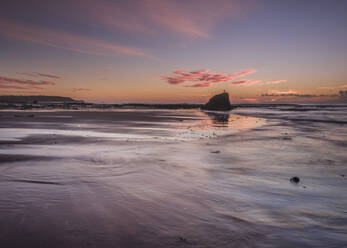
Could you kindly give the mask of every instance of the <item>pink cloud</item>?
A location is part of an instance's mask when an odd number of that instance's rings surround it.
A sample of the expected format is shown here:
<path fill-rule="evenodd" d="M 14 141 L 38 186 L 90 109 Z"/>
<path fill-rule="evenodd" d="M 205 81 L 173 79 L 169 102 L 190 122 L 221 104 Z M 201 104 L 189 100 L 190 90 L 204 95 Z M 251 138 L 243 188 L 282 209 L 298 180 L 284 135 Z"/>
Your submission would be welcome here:
<path fill-rule="evenodd" d="M 188 86 L 184 86 L 184 87 L 188 87 L 199 88 L 209 87 L 213 84 L 209 83 L 200 83 L 196 84 Z"/>
<path fill-rule="evenodd" d="M 162 77 L 162 79 L 167 80 L 168 83 L 171 84 L 175 85 L 183 83 L 187 81 L 187 80 L 181 78 L 169 77 Z"/>
<path fill-rule="evenodd" d="M 288 81 L 286 80 L 278 80 L 274 81 L 268 81 L 263 84 L 278 84 L 283 83 Z"/>
<path fill-rule="evenodd" d="M 257 70 L 253 69 L 250 69 L 246 70 L 236 74 L 234 78 L 237 78 L 242 77 L 249 74 L 255 73 Z"/>
<path fill-rule="evenodd" d="M 25 73 L 20 73 L 18 74 L 34 77 L 45 77 L 57 79 L 61 79 L 64 77 L 52 74 L 38 73 L 29 73 L 23 72 Z"/>
<path fill-rule="evenodd" d="M 224 20 L 233 18 L 240 13 L 239 6 L 242 1 L 236 0 L 218 0 L 218 2 L 211 0 L 191 0 L 187 1 L 175 0 L 145 0 L 135 1 L 119 0 L 115 1 L 105 0 L 62 0 L 58 1 L 39 1 L 41 7 L 47 11 L 41 15 L 44 17 L 50 13 L 56 13 L 68 23 L 71 22 L 80 23 L 91 28 L 97 27 L 112 33 L 116 28 L 130 32 L 139 33 L 152 36 L 163 32 L 197 38 L 207 38 L 213 36 L 213 28 Z M 60 6 L 68 6 L 68 8 L 63 8 Z M 83 15 L 77 14 L 82 11 Z"/>
<path fill-rule="evenodd" d="M 292 90 L 282 91 L 276 90 L 272 90 L 267 93 L 264 93 L 260 96 L 265 97 L 275 97 L 279 99 L 292 98 L 336 98 L 342 95 L 343 95 L 343 92 L 341 90 L 339 93 L 331 94 L 312 94 L 302 93 Z"/>
<path fill-rule="evenodd" d="M 271 90 L 266 93 L 264 93 L 260 96 L 264 97 L 268 97 L 285 98 L 309 98 L 328 97 L 338 97 L 338 94 L 320 95 L 314 94 L 310 94 L 304 93 L 289 89 L 289 90 L 282 91 L 278 90 Z"/>
<path fill-rule="evenodd" d="M 122 54 L 135 56 L 139 56 L 151 58 L 156 58 L 141 49 L 137 48 L 104 41 L 84 36 L 72 34 L 64 32 L 47 29 L 15 23 L 10 22 L 6 20 L 0 20 L 0 35 L 2 35 L 13 39 L 25 41 L 47 46 L 68 50 L 80 53 L 105 56 L 110 56 L 118 54 Z"/>
<path fill-rule="evenodd" d="M 244 85 L 246 86 L 257 85 L 261 84 L 262 81 L 260 80 L 256 80 L 252 81 L 248 80 L 241 80 L 243 81 L 238 81 L 230 83 L 232 85 Z"/>
<path fill-rule="evenodd" d="M 271 90 L 270 89 L 269 94 L 301 94 L 296 91 L 289 89 L 291 90 L 283 91 L 275 90 Z"/>
<path fill-rule="evenodd" d="M 74 87 L 73 92 L 84 91 L 89 91 L 92 89 L 84 88 L 75 88 Z"/>
<path fill-rule="evenodd" d="M 5 84 L 14 83 L 18 84 L 31 85 L 55 85 L 55 83 L 53 82 L 41 80 L 40 81 L 28 80 L 22 79 L 12 78 L 1 76 L 0 77 L 0 83 Z"/>
<path fill-rule="evenodd" d="M 52 82 L 43 80 L 30 80 L 14 78 L 0 76 L 0 88 L 2 89 L 15 90 L 31 90 L 35 89 L 36 90 L 40 90 L 44 89 L 43 87 L 56 85 L 54 84 L 56 83 Z"/>
<path fill-rule="evenodd" d="M 256 72 L 256 70 L 254 69 L 250 69 L 237 73 L 233 74 L 221 73 L 215 73 L 211 72 L 207 69 L 202 69 L 204 70 L 190 71 L 190 72 L 186 70 L 180 70 L 174 71 L 173 75 L 167 76 L 160 77 L 164 80 L 168 82 L 167 83 L 175 85 L 182 84 L 186 82 L 198 82 L 197 87 L 207 87 L 211 86 L 216 83 L 220 83 L 230 81 L 237 78 L 243 77 L 249 74 Z M 210 83 L 208 84 L 205 83 Z"/>
<path fill-rule="evenodd" d="M 177 70 L 172 73 L 177 74 L 181 75 L 189 71 L 185 69 L 181 70 Z"/>
<path fill-rule="evenodd" d="M 52 78 L 57 79 L 61 79 L 64 77 L 52 74 L 37 73 L 37 75 L 44 77 Z"/>
<path fill-rule="evenodd" d="M 42 87 L 34 86 L 27 87 L 12 85 L 8 85 L 0 83 L 0 88 L 3 89 L 19 90 L 26 90 L 39 89 L 43 89 Z"/>
<path fill-rule="evenodd" d="M 237 81 L 230 83 L 234 85 L 239 85 L 244 84 L 248 81 L 244 80 L 240 80 L 242 81 Z"/>
<path fill-rule="evenodd" d="M 146 11 L 146 15 L 155 23 L 160 26 L 162 26 L 171 31 L 177 32 L 185 35 L 198 37 L 202 38 L 206 38 L 210 37 L 207 31 L 207 27 L 201 23 L 200 26 L 196 19 L 201 19 L 198 17 L 204 13 L 197 13 L 191 8 L 187 2 L 182 5 L 176 1 L 162 0 L 153 0 L 151 1 L 145 1 Z M 198 4 L 194 6 L 198 6 Z"/>
<path fill-rule="evenodd" d="M 259 102 L 259 99 L 251 98 L 241 98 L 238 100 L 242 101 L 249 102 Z"/>
<path fill-rule="evenodd" d="M 260 80 L 255 80 L 251 81 L 247 80 L 241 80 L 243 81 L 238 81 L 230 83 L 230 85 L 243 85 L 247 86 L 256 85 L 267 85 L 278 84 L 283 83 L 288 81 L 286 80 L 281 80 L 271 81 L 263 82 Z"/>
<path fill-rule="evenodd" d="M 330 86 L 332 87 L 326 86 L 320 87 L 317 89 L 325 89 L 330 90 L 343 89 L 347 88 L 347 84 L 343 84 L 345 85 L 335 86 Z"/>
<path fill-rule="evenodd" d="M 37 77 L 39 76 L 35 73 L 28 73 L 25 72 L 21 73 L 17 73 L 19 74 L 33 77 Z"/>
<path fill-rule="evenodd" d="M 171 76 L 162 76 L 161 78 L 170 84 L 177 85 L 182 84 L 188 82 L 196 82 L 198 83 L 190 86 L 184 86 L 187 87 L 209 87 L 214 84 L 226 82 L 231 81 L 238 78 L 241 78 L 245 76 L 256 72 L 257 70 L 253 69 L 249 69 L 236 73 L 232 74 L 224 73 L 217 73 L 211 72 L 207 68 L 202 70 L 193 71 L 183 70 L 177 70 L 173 72 Z M 262 82 L 261 80 L 243 80 L 232 82 L 229 85 L 241 85 L 245 86 L 260 85 L 270 85 L 283 83 L 288 81 L 283 79 L 284 80 L 279 80 Z"/>

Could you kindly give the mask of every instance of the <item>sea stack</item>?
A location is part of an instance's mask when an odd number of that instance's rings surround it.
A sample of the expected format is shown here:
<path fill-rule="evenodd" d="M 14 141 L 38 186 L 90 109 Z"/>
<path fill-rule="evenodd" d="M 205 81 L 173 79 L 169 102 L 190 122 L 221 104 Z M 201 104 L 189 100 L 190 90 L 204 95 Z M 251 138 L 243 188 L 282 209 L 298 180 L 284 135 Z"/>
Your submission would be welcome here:
<path fill-rule="evenodd" d="M 228 111 L 232 109 L 233 108 L 230 103 L 229 98 L 229 94 L 226 92 L 224 92 L 224 93 L 213 96 L 202 108 L 204 110 L 211 110 L 224 111 Z"/>

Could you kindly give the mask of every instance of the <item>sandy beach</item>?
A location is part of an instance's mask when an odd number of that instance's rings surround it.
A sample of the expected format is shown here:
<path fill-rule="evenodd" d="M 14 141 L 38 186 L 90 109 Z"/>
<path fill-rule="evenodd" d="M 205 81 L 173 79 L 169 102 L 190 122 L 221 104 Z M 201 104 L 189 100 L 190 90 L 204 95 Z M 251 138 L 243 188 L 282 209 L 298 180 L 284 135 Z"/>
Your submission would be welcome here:
<path fill-rule="evenodd" d="M 172 110 L 128 109 L 108 111 L 0 111 L 0 243 L 2 247 L 273 247 L 343 247 L 347 242 L 347 199 L 344 195 L 347 187 L 347 131 L 346 106 L 303 106 L 296 108 L 289 106 L 272 107 L 261 106 L 236 109 L 221 113 L 203 112 L 199 110 Z M 289 181 L 294 175 L 301 179 L 297 184 Z"/>

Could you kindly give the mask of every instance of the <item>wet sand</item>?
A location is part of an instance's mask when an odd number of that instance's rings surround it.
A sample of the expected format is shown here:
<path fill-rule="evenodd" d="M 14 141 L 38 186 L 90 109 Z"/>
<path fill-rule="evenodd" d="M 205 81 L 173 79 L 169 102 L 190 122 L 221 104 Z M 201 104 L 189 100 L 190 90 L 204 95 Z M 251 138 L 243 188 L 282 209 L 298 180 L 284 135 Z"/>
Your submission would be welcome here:
<path fill-rule="evenodd" d="M 239 108 L 227 114 L 205 113 L 198 110 L 181 110 L 63 111 L 1 111 L 0 116 L 0 243 L 3 247 L 343 247 L 347 242 L 347 200 L 344 196 L 347 188 L 347 133 L 346 108 L 329 108 L 301 111 L 279 108 Z M 289 179 L 297 175 L 301 181 L 294 185 Z"/>

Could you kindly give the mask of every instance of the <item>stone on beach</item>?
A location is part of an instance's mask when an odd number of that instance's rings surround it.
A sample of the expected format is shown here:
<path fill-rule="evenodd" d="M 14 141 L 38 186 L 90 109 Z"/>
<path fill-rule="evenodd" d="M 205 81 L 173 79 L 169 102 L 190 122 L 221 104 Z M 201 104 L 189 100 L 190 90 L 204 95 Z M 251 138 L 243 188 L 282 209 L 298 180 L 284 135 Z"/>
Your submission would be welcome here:
<path fill-rule="evenodd" d="M 290 180 L 290 182 L 295 183 L 296 183 L 296 184 L 300 182 L 300 181 L 299 177 L 294 176 L 294 178 L 293 176 Z"/>
<path fill-rule="evenodd" d="M 229 96 L 230 95 L 226 92 L 224 92 L 224 93 L 213 96 L 202 108 L 204 110 L 212 110 L 227 111 L 232 109 L 233 108 L 230 103 Z"/>

